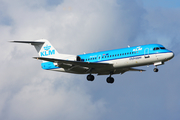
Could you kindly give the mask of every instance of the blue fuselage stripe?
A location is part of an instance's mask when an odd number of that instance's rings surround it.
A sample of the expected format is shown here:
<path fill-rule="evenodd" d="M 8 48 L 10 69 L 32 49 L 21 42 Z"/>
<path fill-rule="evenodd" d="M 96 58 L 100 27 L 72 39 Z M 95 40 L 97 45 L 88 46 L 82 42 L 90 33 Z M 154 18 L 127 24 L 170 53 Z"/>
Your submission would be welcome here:
<path fill-rule="evenodd" d="M 119 59 L 132 58 L 134 57 L 145 56 L 144 54 L 139 55 L 141 54 L 137 55 L 131 56 L 126 57 L 116 58 L 114 58 L 106 60 L 102 60 L 102 59 L 99 61 L 94 61 L 98 63 L 99 62 L 106 61 L 110 61 Z M 159 54 L 161 53 L 153 53 L 155 54 L 152 53 L 147 55 L 152 55 Z M 163 53 L 171 53 L 169 52 L 160 52 Z"/>
<path fill-rule="evenodd" d="M 135 47 L 125 48 L 113 50 L 99 52 L 86 54 L 77 55 L 85 62 L 96 62 L 107 61 L 111 60 L 127 58 L 132 57 L 140 56 L 145 55 L 149 55 L 163 53 L 167 53 L 172 51 L 170 51 L 165 49 L 153 50 L 153 49 L 157 47 L 159 48 L 163 47 L 162 45 L 158 44 L 152 44 L 148 45 L 138 46 Z"/>

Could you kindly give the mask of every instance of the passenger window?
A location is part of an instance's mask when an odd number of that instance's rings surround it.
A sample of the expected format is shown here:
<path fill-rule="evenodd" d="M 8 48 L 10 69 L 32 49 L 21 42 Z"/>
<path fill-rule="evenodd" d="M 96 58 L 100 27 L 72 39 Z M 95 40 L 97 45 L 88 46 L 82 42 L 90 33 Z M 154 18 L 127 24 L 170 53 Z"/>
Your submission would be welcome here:
<path fill-rule="evenodd" d="M 111 56 L 114 57 L 114 55 Z"/>

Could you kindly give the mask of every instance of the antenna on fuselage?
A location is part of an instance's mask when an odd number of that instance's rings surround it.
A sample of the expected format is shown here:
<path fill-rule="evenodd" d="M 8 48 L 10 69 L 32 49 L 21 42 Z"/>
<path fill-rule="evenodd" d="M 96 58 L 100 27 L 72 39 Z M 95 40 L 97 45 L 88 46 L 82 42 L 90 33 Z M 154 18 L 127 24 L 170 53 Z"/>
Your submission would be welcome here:
<path fill-rule="evenodd" d="M 130 48 L 129 44 L 128 47 L 129 48 Z"/>

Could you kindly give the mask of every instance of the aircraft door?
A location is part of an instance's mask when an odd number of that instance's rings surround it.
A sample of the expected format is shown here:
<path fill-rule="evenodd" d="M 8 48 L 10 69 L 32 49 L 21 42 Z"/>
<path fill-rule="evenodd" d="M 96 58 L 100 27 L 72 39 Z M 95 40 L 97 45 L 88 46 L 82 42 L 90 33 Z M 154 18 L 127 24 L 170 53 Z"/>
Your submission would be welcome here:
<path fill-rule="evenodd" d="M 101 55 L 98 56 L 98 61 L 102 60 L 101 59 Z"/>
<path fill-rule="evenodd" d="M 149 53 L 149 48 L 146 48 L 144 51 L 144 57 L 146 58 L 150 58 Z"/>

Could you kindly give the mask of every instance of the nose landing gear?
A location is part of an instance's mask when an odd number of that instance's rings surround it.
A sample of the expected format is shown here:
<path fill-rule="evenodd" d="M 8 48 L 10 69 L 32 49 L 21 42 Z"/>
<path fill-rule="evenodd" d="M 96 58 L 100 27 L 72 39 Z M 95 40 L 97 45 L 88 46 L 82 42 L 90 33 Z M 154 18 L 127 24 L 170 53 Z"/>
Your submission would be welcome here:
<path fill-rule="evenodd" d="M 159 71 L 157 67 L 153 69 L 154 72 L 158 72 Z"/>

